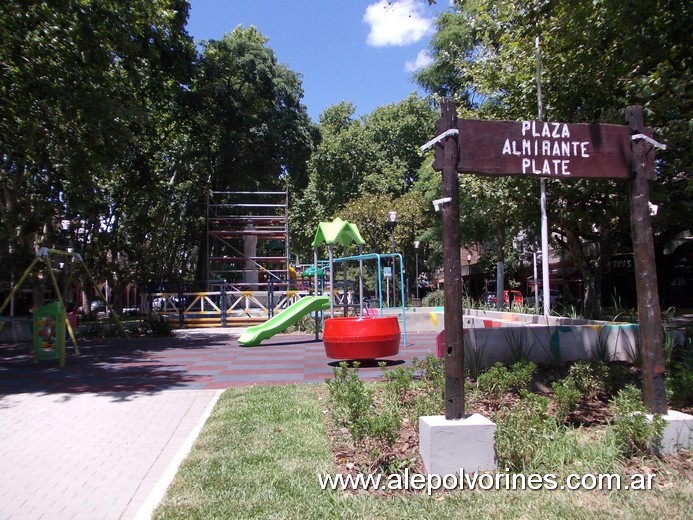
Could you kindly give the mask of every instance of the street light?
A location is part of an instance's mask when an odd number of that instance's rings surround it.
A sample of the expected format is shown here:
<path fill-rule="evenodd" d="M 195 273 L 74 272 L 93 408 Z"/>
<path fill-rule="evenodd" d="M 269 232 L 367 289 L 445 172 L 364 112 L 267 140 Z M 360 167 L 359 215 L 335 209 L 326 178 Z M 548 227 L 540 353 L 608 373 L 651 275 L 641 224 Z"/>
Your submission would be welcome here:
<path fill-rule="evenodd" d="M 420 241 L 414 241 L 415 255 L 415 273 L 416 279 L 415 277 L 416 296 L 417 302 L 419 299 L 419 279 L 418 258 L 419 260 L 418 254 L 420 243 Z"/>
<path fill-rule="evenodd" d="M 395 254 L 395 228 L 397 224 L 397 211 L 388 211 L 388 225 L 391 231 L 392 251 L 393 255 Z M 392 258 L 392 276 L 393 298 L 393 306 L 397 305 L 396 304 L 396 267 L 395 260 L 394 255 Z"/>
<path fill-rule="evenodd" d="M 468 294 L 472 293 L 471 292 L 471 258 L 472 258 L 470 253 L 467 254 L 468 272 L 468 279 L 469 277 L 468 284 Z"/>
<path fill-rule="evenodd" d="M 534 251 L 533 256 L 533 265 L 534 271 L 533 269 L 534 279 L 534 292 L 535 312 L 538 312 L 539 304 L 539 296 L 537 276 L 538 276 L 537 263 L 538 255 L 536 251 Z"/>

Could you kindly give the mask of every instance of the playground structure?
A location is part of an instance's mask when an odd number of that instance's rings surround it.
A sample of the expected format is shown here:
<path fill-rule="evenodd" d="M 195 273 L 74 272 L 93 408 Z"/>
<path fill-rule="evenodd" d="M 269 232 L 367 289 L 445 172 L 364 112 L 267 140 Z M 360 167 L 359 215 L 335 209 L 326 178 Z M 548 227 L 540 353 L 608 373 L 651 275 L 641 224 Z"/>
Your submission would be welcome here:
<path fill-rule="evenodd" d="M 397 316 L 381 316 L 379 317 L 340 317 L 325 320 L 325 327 L 323 335 L 323 341 L 327 357 L 334 359 L 375 359 L 397 355 L 400 347 L 401 333 Z"/>
<path fill-rule="evenodd" d="M 335 221 L 319 223 L 313 243 L 314 253 L 313 271 L 316 295 L 305 298 L 265 323 L 249 327 L 238 340 L 242 346 L 256 346 L 263 340 L 283 331 L 304 316 L 314 313 L 316 321 L 316 341 L 318 337 L 317 320 L 324 319 L 323 340 L 327 356 L 336 359 L 371 359 L 398 354 L 402 334 L 397 316 L 382 316 L 382 304 L 381 259 L 385 257 L 400 262 L 402 321 L 406 345 L 406 332 L 404 300 L 404 285 L 401 254 L 382 255 L 376 254 L 363 254 L 362 248 L 364 241 L 355 225 L 336 217 Z M 350 304 L 343 298 L 343 316 L 336 316 L 335 293 L 335 263 L 343 263 L 343 282 L 344 296 L 347 291 L 347 272 L 346 265 L 347 261 L 359 261 L 358 317 L 348 316 Z M 377 260 L 377 271 L 379 308 L 377 312 L 373 309 L 364 310 L 363 287 L 363 260 Z M 325 243 L 328 247 L 329 296 L 318 296 L 317 291 L 321 287 L 318 248 Z M 359 255 L 334 258 L 334 248 L 341 245 L 345 253 L 351 244 L 357 244 Z M 325 319 L 324 312 L 329 309 L 329 318 Z"/>
<path fill-rule="evenodd" d="M 173 290 L 162 290 L 149 295 L 149 307 L 152 312 L 166 316 L 180 327 L 209 327 L 244 326 L 261 323 L 309 294 L 307 290 L 300 291 L 294 277 L 296 272 L 290 264 L 288 218 L 288 192 L 213 192 L 208 194 L 206 207 L 207 243 L 204 281 L 194 290 L 187 290 L 182 280 Z"/>
<path fill-rule="evenodd" d="M 183 313 L 191 316 L 188 322 L 194 326 L 210 324 L 226 326 L 228 320 L 232 322 L 273 315 L 275 307 L 284 308 L 291 304 L 292 294 L 287 301 L 274 302 L 275 291 L 290 291 L 291 270 L 289 254 L 288 207 L 288 191 L 278 192 L 209 192 L 207 202 L 207 236 L 206 293 L 193 293 L 191 298 L 177 298 L 177 302 L 184 306 Z"/>
<path fill-rule="evenodd" d="M 328 261 L 313 262 L 301 272 L 298 257 L 289 253 L 288 206 L 288 192 L 210 192 L 207 201 L 207 243 L 206 279 L 197 283 L 195 289 L 182 281 L 169 285 L 167 290 L 159 290 L 148 295 L 144 310 L 165 316 L 178 328 L 240 326 L 245 327 L 262 324 L 276 314 L 282 313 L 302 299 L 326 292 L 325 284 L 336 279 Z M 340 286 L 331 285 L 329 291 L 332 296 L 331 317 L 336 311 L 346 313 L 355 307 L 354 293 L 363 294 L 362 287 L 358 291 L 345 283 Z M 402 262 L 401 255 L 379 256 L 393 262 Z"/>
<path fill-rule="evenodd" d="M 325 284 L 335 279 L 328 261 L 312 262 L 301 272 L 298 256 L 289 253 L 288 206 L 288 192 L 209 192 L 207 200 L 207 254 L 205 280 L 196 283 L 194 288 L 181 280 L 148 295 L 142 310 L 165 316 L 178 328 L 196 327 L 245 327 L 262 324 L 277 314 L 283 313 L 302 299 L 327 292 Z M 364 293 L 344 283 L 340 287 L 330 286 L 329 291 L 332 296 L 331 317 L 342 308 L 345 314 L 356 305 L 354 295 Z M 390 261 L 401 261 L 401 256 L 395 255 Z"/>
<path fill-rule="evenodd" d="M 13 287 L 0 308 L 0 314 L 6 309 L 29 276 L 37 268 L 41 269 L 40 274 L 49 277 L 57 300 L 32 310 L 32 337 L 33 359 L 36 364 L 41 360 L 58 360 L 60 367 L 65 367 L 66 343 L 66 333 L 72 341 L 76 355 L 80 354 L 75 335 L 76 320 L 70 315 L 66 311 L 63 295 L 67 290 L 75 273 L 77 266 L 81 267 L 94 287 L 99 297 L 106 305 L 124 334 L 127 335 L 113 310 L 78 253 L 68 252 L 43 247 L 38 250 L 36 255 L 17 283 Z M 67 272 L 62 291 L 56 277 L 54 264 L 50 255 L 62 256 L 67 267 Z M 0 316 L 0 333 L 4 327 L 6 322 L 12 322 L 12 317 L 4 319 Z"/>

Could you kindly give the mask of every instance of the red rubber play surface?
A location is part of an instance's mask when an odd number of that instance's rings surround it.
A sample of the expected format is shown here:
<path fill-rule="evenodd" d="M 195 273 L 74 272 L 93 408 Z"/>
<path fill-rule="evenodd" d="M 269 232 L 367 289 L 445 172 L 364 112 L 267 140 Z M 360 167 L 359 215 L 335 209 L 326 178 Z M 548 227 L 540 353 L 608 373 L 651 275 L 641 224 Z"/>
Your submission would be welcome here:
<path fill-rule="evenodd" d="M 401 336 L 398 320 L 396 316 L 373 318 L 341 317 L 325 320 L 325 329 L 323 339 L 326 355 L 333 359 L 375 359 L 392 356 L 398 354 Z"/>
<path fill-rule="evenodd" d="M 23 393 L 141 391 L 152 392 L 175 389 L 209 389 L 258 384 L 267 385 L 294 383 L 319 383 L 333 376 L 333 368 L 340 363 L 327 356 L 323 342 L 306 335 L 276 335 L 254 349 L 239 346 L 234 337 L 222 329 L 178 332 L 172 338 L 144 338 L 104 340 L 84 340 L 80 342 L 81 356 L 75 356 L 71 345 L 67 350 L 66 367 L 61 369 L 56 362 L 45 361 L 35 365 L 32 361 L 30 344 L 0 344 L 0 410 L 2 394 Z M 406 334 L 408 345 L 399 349 L 398 353 L 383 360 L 390 367 L 407 364 L 415 357 L 421 359 L 436 352 L 435 332 Z M 359 373 L 361 378 L 379 378 L 383 374 L 377 362 L 361 362 Z"/>

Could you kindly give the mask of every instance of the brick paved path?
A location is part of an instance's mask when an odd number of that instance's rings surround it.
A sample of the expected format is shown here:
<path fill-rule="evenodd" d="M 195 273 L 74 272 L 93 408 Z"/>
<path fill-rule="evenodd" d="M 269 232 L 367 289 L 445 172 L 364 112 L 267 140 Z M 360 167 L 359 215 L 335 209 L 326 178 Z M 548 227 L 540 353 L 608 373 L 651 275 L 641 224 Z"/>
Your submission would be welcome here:
<path fill-rule="evenodd" d="M 257 347 L 243 349 L 233 340 L 240 331 L 229 329 L 183 331 L 174 338 L 90 341 L 80 343 L 81 356 L 68 355 L 66 368 L 60 369 L 52 362 L 32 363 L 28 344 L 0 345 L 0 519 L 98 519 L 147 518 L 162 496 L 176 469 L 197 436 L 221 389 L 240 385 L 320 382 L 332 375 L 332 368 L 337 362 L 326 357 L 322 343 L 305 336 L 277 336 Z M 386 361 L 391 367 L 435 351 L 435 333 L 411 333 L 407 336 L 410 346 Z M 379 377 L 382 372 L 374 362 L 361 369 L 362 378 Z"/>

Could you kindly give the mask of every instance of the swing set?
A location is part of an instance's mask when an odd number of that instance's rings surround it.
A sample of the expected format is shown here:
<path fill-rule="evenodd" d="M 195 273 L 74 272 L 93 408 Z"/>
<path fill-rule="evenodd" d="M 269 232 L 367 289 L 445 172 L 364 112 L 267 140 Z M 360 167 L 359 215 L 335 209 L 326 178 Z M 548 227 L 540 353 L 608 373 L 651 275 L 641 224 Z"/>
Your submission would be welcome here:
<path fill-rule="evenodd" d="M 42 247 L 16 284 L 0 307 L 0 315 L 4 311 L 15 295 L 35 269 L 39 269 L 41 273 L 47 273 L 57 297 L 56 301 L 47 304 L 33 310 L 32 327 L 32 342 L 34 363 L 44 360 L 58 360 L 60 368 L 65 366 L 66 334 L 72 340 L 76 355 L 80 355 L 79 349 L 75 336 L 75 331 L 67 315 L 63 295 L 69 287 L 76 270 L 77 266 L 81 266 L 96 292 L 98 296 L 107 306 L 119 327 L 127 338 L 127 333 L 79 254 Z M 67 276 L 62 292 L 54 271 L 54 263 L 50 257 L 55 255 L 67 258 L 68 270 Z M 0 316 L 0 333 L 6 321 Z"/>

